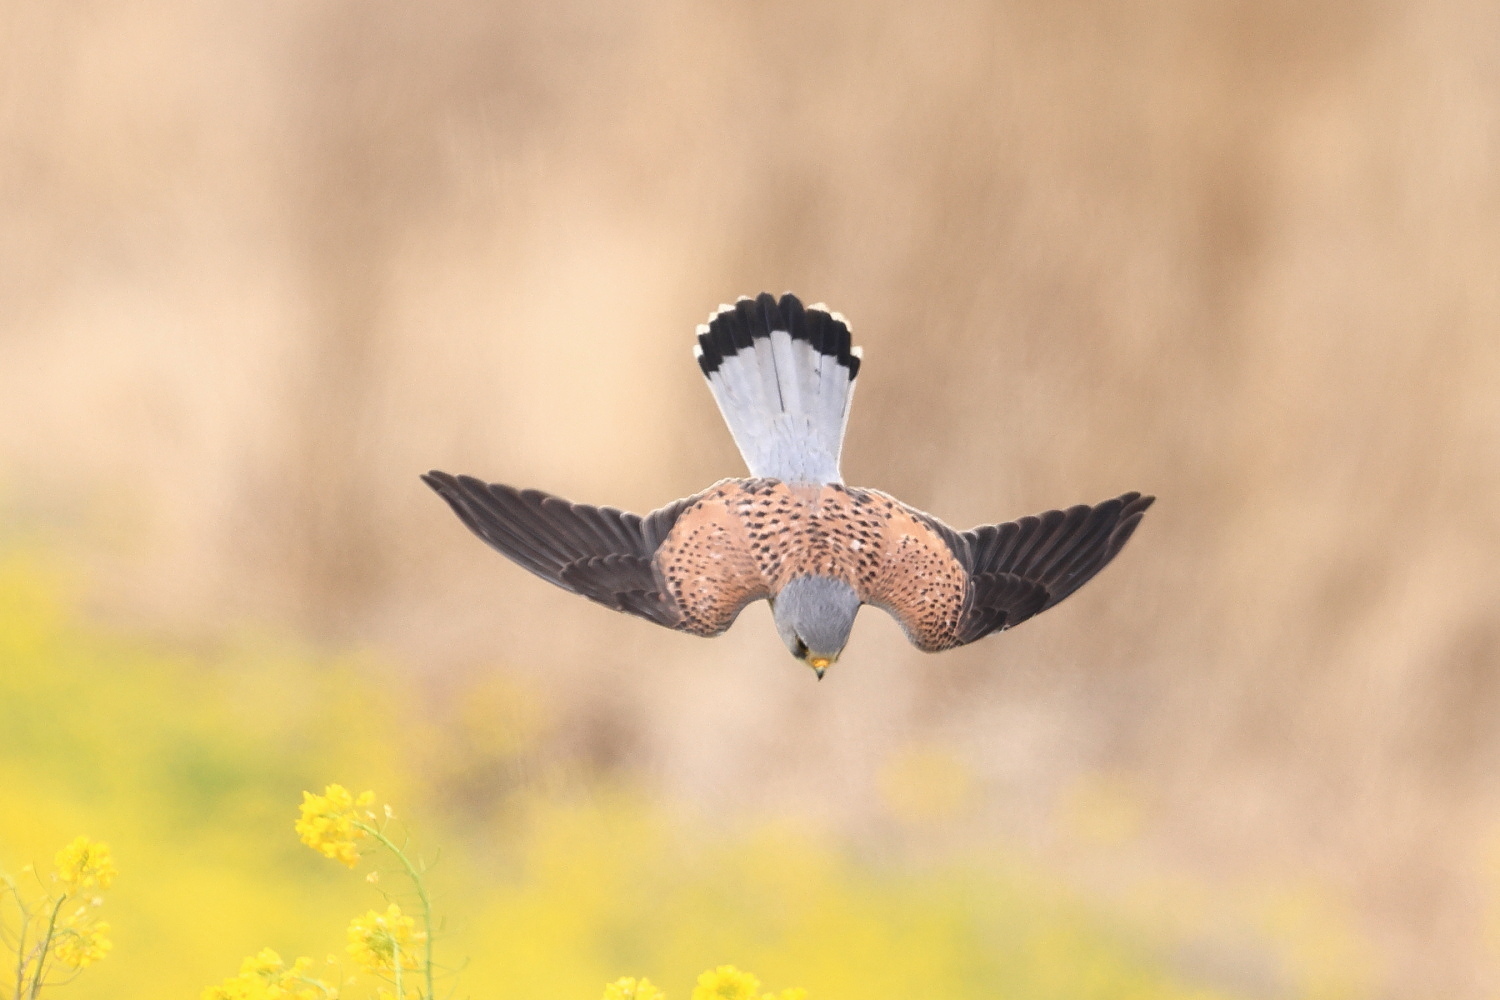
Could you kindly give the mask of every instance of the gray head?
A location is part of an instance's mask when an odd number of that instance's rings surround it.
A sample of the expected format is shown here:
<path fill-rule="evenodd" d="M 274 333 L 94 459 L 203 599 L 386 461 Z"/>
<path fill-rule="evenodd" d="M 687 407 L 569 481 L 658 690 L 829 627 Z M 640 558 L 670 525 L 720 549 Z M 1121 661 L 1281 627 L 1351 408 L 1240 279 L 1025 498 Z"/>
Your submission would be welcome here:
<path fill-rule="evenodd" d="M 791 581 L 781 589 L 772 602 L 777 629 L 792 654 L 810 665 L 820 678 L 827 667 L 836 661 L 848 639 L 861 602 L 854 589 L 843 581 L 821 576 L 802 576 Z"/>

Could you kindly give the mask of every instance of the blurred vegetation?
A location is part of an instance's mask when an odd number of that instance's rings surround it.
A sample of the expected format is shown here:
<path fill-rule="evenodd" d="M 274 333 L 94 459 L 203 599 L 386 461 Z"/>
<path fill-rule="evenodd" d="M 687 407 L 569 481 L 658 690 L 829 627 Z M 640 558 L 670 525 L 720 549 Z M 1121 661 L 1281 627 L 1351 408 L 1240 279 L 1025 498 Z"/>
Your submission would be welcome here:
<path fill-rule="evenodd" d="M 139 715 L 157 674 L 149 720 L 30 712 L 2 737 L 26 748 L 20 795 L 64 837 L 95 829 L 107 788 L 166 812 L 174 866 L 265 865 L 246 830 L 280 830 L 289 794 L 365 774 L 493 885 L 523 877 L 528 789 L 564 760 L 585 774 L 562 800 L 587 808 L 590 770 L 711 816 L 794 812 L 839 831 L 839 852 L 945 846 L 958 819 L 918 826 L 908 816 L 968 813 L 966 832 L 1087 870 L 1086 896 L 1143 872 L 1211 887 L 1271 884 L 1245 922 L 1298 941 L 1296 967 L 1358 965 L 1324 939 L 1346 923 L 1378 944 L 1383 994 L 1490 1000 L 1500 979 L 1488 868 L 1500 825 L 1500 225 L 1500 25 L 1494 0 L 1266 0 L 1238 3 L 1000 0 L 770 2 L 454 0 L 417 4 L 144 0 L 126 5 L 9 0 L 0 11 L 0 531 L 31 533 L 86 568 L 89 607 L 133 634 L 209 635 L 249 619 L 335 649 L 367 643 L 422 679 L 401 685 L 377 658 L 311 656 L 264 638 L 109 653 L 88 701 Z M 1015 633 L 926 660 L 882 614 L 863 615 L 837 676 L 816 687 L 785 656 L 760 606 L 712 645 L 601 612 L 487 553 L 415 477 L 435 466 L 641 511 L 742 468 L 689 355 L 692 327 L 723 299 L 764 289 L 825 300 L 849 316 L 867 359 L 850 424 L 844 472 L 965 527 L 1142 488 L 1161 497 L 1136 540 L 1099 581 Z M 1185 964 L 1269 997 L 1312 974 L 1268 974 L 1223 954 Z M 1159 920 L 1190 928 L 1237 906 L 1162 894 Z M 503 672 L 538 694 L 546 720 L 505 684 L 474 686 Z M 80 741 L 112 751 L 84 761 L 37 748 Z M 241 930 L 270 923 L 239 909 L 213 918 Z"/>
<path fill-rule="evenodd" d="M 0 996 L 9 996 L 14 1000 L 35 1000 L 46 987 L 68 984 L 81 971 L 106 957 L 112 948 L 109 923 L 100 916 L 106 892 L 117 873 L 108 845 L 80 835 L 56 853 L 51 871 L 34 864 L 24 865 L 15 875 L 0 868 L 0 971 Z"/>
<path fill-rule="evenodd" d="M 439 986 L 439 995 L 589 998 L 623 974 L 648 976 L 670 995 L 686 996 L 700 970 L 731 961 L 772 981 L 804 984 L 816 1000 L 883 997 L 1169 998 L 1212 995 L 1176 980 L 1135 936 L 1003 852 L 918 868 L 857 862 L 809 831 L 783 826 L 717 829 L 672 816 L 629 789 L 595 786 L 581 794 L 549 795 L 522 786 L 477 810 L 440 802 L 425 771 L 438 758 L 433 741 L 484 741 L 486 720 L 474 719 L 478 732 L 434 732 L 421 727 L 412 694 L 373 658 L 322 659 L 267 647 L 191 654 L 109 634 L 81 623 L 41 558 L 10 557 L 0 564 L 0 856 L 10 868 L 48 857 L 79 830 L 109 840 L 123 875 L 110 895 L 114 952 L 67 991 L 77 999 L 194 996 L 267 945 L 286 955 L 324 956 L 341 950 L 348 916 L 377 904 L 377 889 L 301 847 L 292 828 L 300 793 L 334 776 L 377 788 L 423 843 L 449 845 L 429 874 L 436 908 L 448 918 L 437 934 L 447 961 L 469 956 L 460 974 Z M 525 746 L 502 735 L 489 743 L 519 757 Z"/>

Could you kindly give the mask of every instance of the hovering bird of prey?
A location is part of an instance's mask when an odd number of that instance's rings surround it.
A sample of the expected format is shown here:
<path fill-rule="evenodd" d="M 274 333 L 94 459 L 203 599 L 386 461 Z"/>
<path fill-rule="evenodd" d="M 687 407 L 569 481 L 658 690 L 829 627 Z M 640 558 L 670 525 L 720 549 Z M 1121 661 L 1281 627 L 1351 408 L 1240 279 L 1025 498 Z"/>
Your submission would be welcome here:
<path fill-rule="evenodd" d="M 844 486 L 838 463 L 861 354 L 843 317 L 821 305 L 805 307 L 794 295 L 763 295 L 721 307 L 699 331 L 695 355 L 751 476 L 725 480 L 644 516 L 611 508 L 576 504 L 550 494 L 434 471 L 423 477 L 474 534 L 517 564 L 565 590 L 668 627 L 704 637 L 723 634 L 749 602 L 769 599 L 777 630 L 790 652 L 821 676 L 843 651 L 861 604 L 877 606 L 894 616 L 912 644 L 924 651 L 943 651 L 1009 628 L 1061 602 L 1101 570 L 1123 547 L 1154 498 L 1131 492 L 1093 506 L 1081 505 L 961 532 L 879 490 Z"/>

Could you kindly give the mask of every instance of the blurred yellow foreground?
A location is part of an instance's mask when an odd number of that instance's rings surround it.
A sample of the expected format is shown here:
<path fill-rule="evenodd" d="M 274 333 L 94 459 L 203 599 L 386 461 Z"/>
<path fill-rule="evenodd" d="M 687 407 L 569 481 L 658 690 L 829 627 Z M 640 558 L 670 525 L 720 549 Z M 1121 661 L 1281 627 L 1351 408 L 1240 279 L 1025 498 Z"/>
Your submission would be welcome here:
<path fill-rule="evenodd" d="M 440 974 L 436 995 L 592 1000 L 620 977 L 647 977 L 675 1000 L 687 1000 L 701 971 L 730 963 L 754 971 L 768 984 L 805 986 L 812 1000 L 1207 997 L 1225 995 L 1176 979 L 1146 936 L 1099 916 L 1061 889 L 997 851 L 934 867 L 860 864 L 810 833 L 681 819 L 625 788 L 549 789 L 544 767 L 524 764 L 529 712 L 517 699 L 495 695 L 467 726 L 432 727 L 422 721 L 421 696 L 370 657 L 327 662 L 243 643 L 238 653 L 197 653 L 109 635 L 80 623 L 38 561 L 12 558 L 0 568 L 0 862 L 8 872 L 48 860 L 79 833 L 110 843 L 120 873 L 106 902 L 114 950 L 56 994 L 73 1000 L 190 997 L 236 973 L 243 959 L 269 947 L 286 957 L 340 955 L 350 917 L 381 907 L 390 871 L 371 879 L 304 848 L 293 829 L 302 792 L 337 780 L 353 788 L 375 787 L 395 811 L 391 826 L 429 866 Z M 435 767 L 466 768 L 516 789 L 489 801 L 438 801 L 423 779 Z"/>

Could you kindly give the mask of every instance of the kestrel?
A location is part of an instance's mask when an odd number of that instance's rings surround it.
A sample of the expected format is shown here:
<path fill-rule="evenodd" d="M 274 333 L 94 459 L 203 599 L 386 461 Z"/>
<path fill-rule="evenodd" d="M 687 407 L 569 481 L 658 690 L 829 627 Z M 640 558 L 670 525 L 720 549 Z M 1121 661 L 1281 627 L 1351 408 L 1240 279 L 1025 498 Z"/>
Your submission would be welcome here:
<path fill-rule="evenodd" d="M 1122 548 L 1155 498 L 1132 491 L 1090 507 L 1081 505 L 961 532 L 881 491 L 844 486 L 838 464 L 860 358 L 844 317 L 820 304 L 806 307 L 793 295 L 762 295 L 720 308 L 698 331 L 696 358 L 750 472 L 750 478 L 728 479 L 646 515 L 574 503 L 546 493 L 434 471 L 423 477 L 477 536 L 522 567 L 575 594 L 671 628 L 705 637 L 721 635 L 752 600 L 770 600 L 777 630 L 790 652 L 821 676 L 845 648 L 860 605 L 874 605 L 893 615 L 912 644 L 924 651 L 948 650 L 1011 627 L 1061 602 L 1101 570 Z"/>

